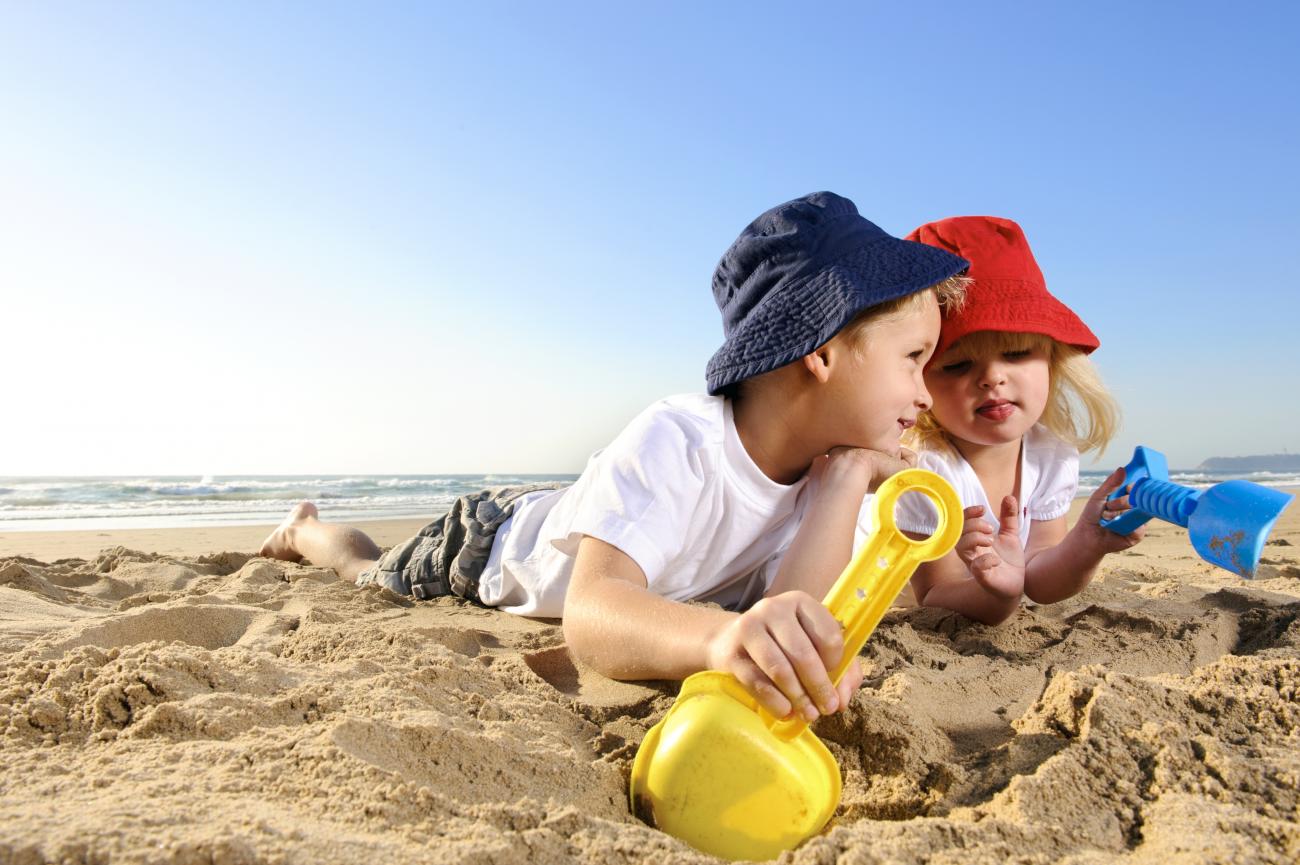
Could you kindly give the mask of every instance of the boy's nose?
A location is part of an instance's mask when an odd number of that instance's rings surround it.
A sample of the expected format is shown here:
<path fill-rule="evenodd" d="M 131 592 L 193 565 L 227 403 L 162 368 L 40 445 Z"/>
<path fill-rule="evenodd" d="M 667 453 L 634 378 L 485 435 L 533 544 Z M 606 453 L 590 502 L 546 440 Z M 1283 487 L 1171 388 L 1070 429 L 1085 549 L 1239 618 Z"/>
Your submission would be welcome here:
<path fill-rule="evenodd" d="M 919 388 L 915 404 L 920 412 L 929 410 L 932 404 L 932 398 L 923 381 L 919 383 Z"/>

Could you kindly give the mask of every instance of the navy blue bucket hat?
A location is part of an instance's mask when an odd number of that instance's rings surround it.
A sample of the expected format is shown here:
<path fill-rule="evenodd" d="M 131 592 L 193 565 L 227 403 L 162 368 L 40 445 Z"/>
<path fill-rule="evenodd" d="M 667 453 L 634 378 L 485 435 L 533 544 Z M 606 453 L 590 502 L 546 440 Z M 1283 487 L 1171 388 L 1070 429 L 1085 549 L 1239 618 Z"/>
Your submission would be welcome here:
<path fill-rule="evenodd" d="M 779 368 L 821 347 L 863 310 L 928 287 L 968 269 L 968 261 L 935 247 L 895 238 L 860 215 L 851 200 L 829 192 L 817 192 L 780 205 L 755 218 L 724 254 L 713 276 L 713 292 L 722 316 L 725 342 L 707 364 L 706 378 L 709 394 L 715 394 L 740 381 Z"/>

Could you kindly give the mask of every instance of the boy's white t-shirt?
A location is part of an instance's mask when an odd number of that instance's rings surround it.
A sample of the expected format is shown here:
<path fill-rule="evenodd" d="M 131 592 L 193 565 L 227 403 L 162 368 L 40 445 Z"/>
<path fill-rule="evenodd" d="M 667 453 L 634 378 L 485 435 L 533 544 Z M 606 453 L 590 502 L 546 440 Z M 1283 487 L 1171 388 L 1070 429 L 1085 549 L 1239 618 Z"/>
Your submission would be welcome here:
<path fill-rule="evenodd" d="M 650 591 L 673 600 L 710 600 L 736 610 L 758 601 L 774 579 L 781 557 L 792 541 L 809 498 L 806 479 L 786 486 L 769 479 L 750 458 L 737 435 L 729 399 L 691 393 L 658 401 L 635 418 L 610 445 L 592 456 L 577 483 L 563 490 L 534 492 L 520 499 L 512 516 L 498 531 L 478 589 L 483 603 L 527 616 L 560 617 L 579 542 L 584 535 L 603 540 L 625 553 L 643 570 Z"/>
<path fill-rule="evenodd" d="M 1039 424 L 1031 428 L 1022 439 L 1019 500 L 1021 507 L 1019 534 L 1022 545 L 1027 545 L 1032 521 L 1046 521 L 1065 515 L 1077 492 L 1079 481 L 1079 455 L 1077 449 Z M 993 524 L 995 533 L 1000 527 L 1000 506 L 992 507 L 975 471 L 956 450 L 923 450 L 918 455 L 918 466 L 941 475 L 953 485 L 964 507 L 981 504 L 986 510 L 982 518 Z M 937 527 L 937 513 L 928 499 L 918 493 L 902 497 L 896 507 L 896 523 L 900 529 L 920 534 L 932 534 Z M 857 542 L 859 546 L 871 528 L 871 499 L 869 495 L 859 515 Z"/>

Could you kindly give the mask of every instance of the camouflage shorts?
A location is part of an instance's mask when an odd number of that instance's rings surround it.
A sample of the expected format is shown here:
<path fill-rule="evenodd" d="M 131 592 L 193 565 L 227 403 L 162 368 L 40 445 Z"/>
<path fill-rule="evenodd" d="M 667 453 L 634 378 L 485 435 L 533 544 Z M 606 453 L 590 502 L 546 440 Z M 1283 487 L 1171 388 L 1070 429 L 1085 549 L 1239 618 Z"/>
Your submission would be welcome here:
<path fill-rule="evenodd" d="M 530 485 L 493 488 L 457 498 L 447 513 L 425 527 L 415 536 L 384 553 L 375 566 L 361 573 L 356 580 L 358 585 L 380 585 L 397 593 L 423 599 L 454 595 L 480 604 L 478 585 L 499 528 L 513 514 L 518 498 L 532 492 L 558 489 L 568 485 L 564 483 L 540 483 Z"/>

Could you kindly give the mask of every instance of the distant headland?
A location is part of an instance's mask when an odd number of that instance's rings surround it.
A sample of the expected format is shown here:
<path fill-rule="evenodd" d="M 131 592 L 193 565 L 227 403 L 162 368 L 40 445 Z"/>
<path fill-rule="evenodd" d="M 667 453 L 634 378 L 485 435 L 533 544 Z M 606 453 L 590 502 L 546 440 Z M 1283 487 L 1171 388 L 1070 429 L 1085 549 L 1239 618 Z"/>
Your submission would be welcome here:
<path fill-rule="evenodd" d="M 1212 457 L 1204 461 L 1198 466 L 1198 470 L 1228 472 L 1249 472 L 1262 471 L 1281 472 L 1300 471 L 1300 454 L 1278 454 L 1232 457 Z"/>

